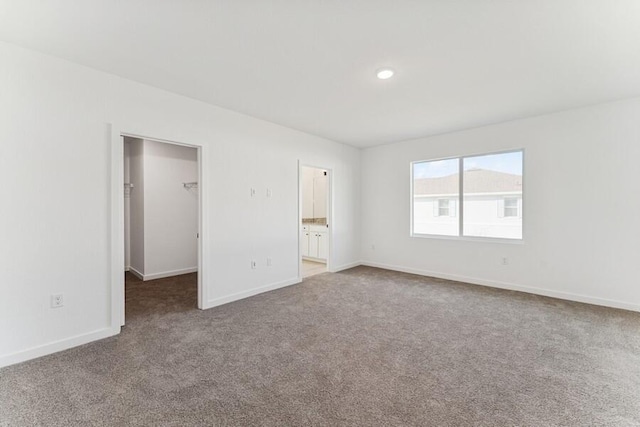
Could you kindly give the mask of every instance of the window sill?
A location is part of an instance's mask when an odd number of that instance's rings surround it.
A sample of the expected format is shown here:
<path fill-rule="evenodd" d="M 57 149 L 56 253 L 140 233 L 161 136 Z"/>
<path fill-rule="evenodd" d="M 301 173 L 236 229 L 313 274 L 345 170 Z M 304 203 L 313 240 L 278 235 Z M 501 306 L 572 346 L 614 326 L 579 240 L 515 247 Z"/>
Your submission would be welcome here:
<path fill-rule="evenodd" d="M 422 234 L 410 233 L 410 237 L 415 238 L 428 239 L 439 240 L 460 241 L 482 243 L 492 243 L 514 245 L 524 245 L 524 239 L 495 238 L 487 237 L 458 236 L 435 235 L 427 234 Z"/>

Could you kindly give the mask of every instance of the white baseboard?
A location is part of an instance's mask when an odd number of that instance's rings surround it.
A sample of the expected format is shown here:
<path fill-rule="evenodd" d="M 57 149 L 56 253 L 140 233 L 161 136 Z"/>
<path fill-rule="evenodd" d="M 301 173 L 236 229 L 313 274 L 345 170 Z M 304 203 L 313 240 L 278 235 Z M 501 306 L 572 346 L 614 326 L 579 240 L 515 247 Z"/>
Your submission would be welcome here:
<path fill-rule="evenodd" d="M 362 262 L 359 261 L 351 263 L 342 265 L 341 266 L 333 267 L 330 272 L 335 273 L 352 268 L 362 265 Z"/>
<path fill-rule="evenodd" d="M 193 268 L 188 268 L 168 271 L 150 274 L 142 274 L 131 269 L 133 274 L 145 281 L 146 281 L 164 278 L 176 276 L 191 273 L 197 272 L 199 268 L 195 267 L 191 267 Z"/>
<path fill-rule="evenodd" d="M 134 268 L 133 267 L 129 267 L 129 272 L 130 272 L 135 276 L 141 280 L 144 280 L 144 275 L 140 272 Z"/>
<path fill-rule="evenodd" d="M 284 281 L 259 287 L 218 298 L 213 299 L 206 302 L 204 309 L 212 308 L 252 296 L 273 290 L 296 284 L 300 283 L 302 281 L 297 277 Z"/>
<path fill-rule="evenodd" d="M 318 263 L 322 263 L 326 264 L 328 260 L 319 258 L 304 256 L 302 256 L 302 259 L 305 260 Z"/>
<path fill-rule="evenodd" d="M 560 299 L 602 306 L 640 312 L 640 305 L 628 303 L 620 301 L 558 291 L 542 288 L 538 288 L 497 281 L 481 279 L 472 277 L 445 273 L 400 266 L 379 263 L 373 262 L 363 261 L 361 265 L 425 276 L 438 278 L 502 289 L 517 291 Z"/>
<path fill-rule="evenodd" d="M 17 352 L 0 356 L 0 368 L 58 352 L 116 335 L 120 333 L 120 328 L 113 328 L 109 327 L 91 332 L 74 336 Z"/>

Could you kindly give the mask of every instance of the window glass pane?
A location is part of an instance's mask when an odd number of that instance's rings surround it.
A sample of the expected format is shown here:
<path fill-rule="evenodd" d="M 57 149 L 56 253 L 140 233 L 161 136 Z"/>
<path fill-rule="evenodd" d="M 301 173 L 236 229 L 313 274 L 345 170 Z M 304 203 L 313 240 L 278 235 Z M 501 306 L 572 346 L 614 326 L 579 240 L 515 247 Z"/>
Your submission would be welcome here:
<path fill-rule="evenodd" d="M 413 231 L 416 234 L 459 236 L 459 228 L 458 217 L 456 213 L 455 204 L 459 198 L 459 159 L 447 159 L 443 160 L 413 163 Z"/>
<path fill-rule="evenodd" d="M 463 235 L 468 236 L 518 239 L 522 239 L 522 221 L 519 209 L 521 209 L 523 173 L 523 151 L 463 158 L 463 187 L 464 191 L 463 204 Z"/>
<path fill-rule="evenodd" d="M 438 200 L 439 212 L 439 216 L 449 216 L 449 200 L 447 199 L 440 199 Z"/>
<path fill-rule="evenodd" d="M 516 208 L 505 208 L 505 212 L 504 216 L 507 217 L 516 217 L 518 213 Z"/>
<path fill-rule="evenodd" d="M 518 215 L 518 199 L 516 198 L 506 198 L 504 201 L 504 216 L 507 217 L 517 217 Z"/>

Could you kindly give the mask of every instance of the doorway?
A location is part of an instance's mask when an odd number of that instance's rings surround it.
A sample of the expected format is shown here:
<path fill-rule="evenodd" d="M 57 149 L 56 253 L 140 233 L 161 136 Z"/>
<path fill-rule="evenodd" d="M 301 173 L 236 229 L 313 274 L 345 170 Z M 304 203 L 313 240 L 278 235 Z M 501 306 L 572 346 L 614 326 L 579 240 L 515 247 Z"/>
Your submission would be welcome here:
<path fill-rule="evenodd" d="M 120 142 L 122 157 L 122 242 L 124 257 L 120 270 L 124 277 L 121 284 L 121 325 L 124 325 L 126 316 L 144 315 L 159 311 L 182 311 L 202 307 L 202 294 L 200 229 L 202 212 L 201 191 L 201 147 L 144 137 L 121 134 Z"/>
<path fill-rule="evenodd" d="M 329 271 L 331 255 L 331 170 L 323 167 L 300 165 L 299 170 L 300 208 L 299 222 L 300 230 L 300 245 L 299 249 L 300 269 L 300 275 L 302 279 Z"/>

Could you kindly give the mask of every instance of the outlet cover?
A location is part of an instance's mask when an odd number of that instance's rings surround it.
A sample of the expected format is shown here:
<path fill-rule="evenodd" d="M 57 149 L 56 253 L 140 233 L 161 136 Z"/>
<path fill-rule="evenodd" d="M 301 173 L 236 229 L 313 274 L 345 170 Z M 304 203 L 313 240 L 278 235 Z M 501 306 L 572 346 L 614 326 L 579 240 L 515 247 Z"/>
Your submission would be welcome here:
<path fill-rule="evenodd" d="M 63 306 L 64 304 L 63 295 L 61 294 L 53 294 L 55 295 L 51 295 L 51 308 L 58 308 Z"/>

